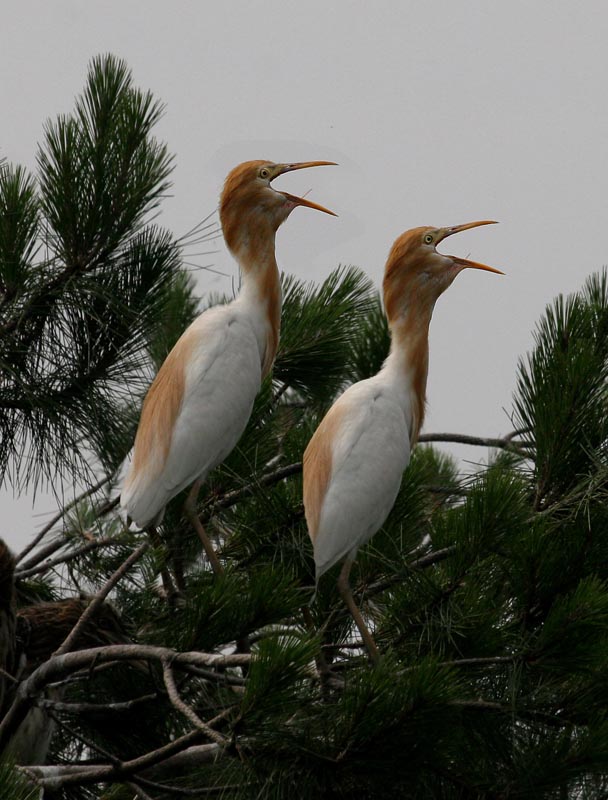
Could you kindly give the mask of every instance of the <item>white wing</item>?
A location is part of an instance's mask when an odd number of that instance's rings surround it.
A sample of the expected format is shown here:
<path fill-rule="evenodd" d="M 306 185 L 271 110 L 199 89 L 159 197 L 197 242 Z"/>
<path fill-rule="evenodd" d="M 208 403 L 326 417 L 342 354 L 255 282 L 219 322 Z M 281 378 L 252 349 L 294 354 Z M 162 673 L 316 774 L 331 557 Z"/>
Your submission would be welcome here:
<path fill-rule="evenodd" d="M 261 367 L 259 347 L 251 324 L 238 308 L 231 305 L 216 307 L 205 312 L 185 332 L 164 364 L 150 390 L 151 395 L 158 380 L 157 398 L 144 405 L 135 447 L 134 459 L 121 499 L 130 516 L 142 527 L 154 520 L 172 497 L 199 478 L 203 478 L 231 452 L 245 429 L 261 380 Z M 181 380 L 181 397 L 172 401 L 177 404 L 173 418 L 167 407 Z M 138 460 L 138 446 L 142 455 Z"/>
<path fill-rule="evenodd" d="M 402 474 L 410 460 L 410 439 L 405 411 L 391 387 L 385 385 L 376 377 L 353 385 L 341 396 L 332 409 L 337 416 L 337 425 L 332 440 L 332 464 L 330 478 L 320 510 L 318 527 L 314 541 L 314 554 L 317 571 L 317 578 L 347 554 L 353 553 L 380 528 L 391 510 L 399 490 Z"/>

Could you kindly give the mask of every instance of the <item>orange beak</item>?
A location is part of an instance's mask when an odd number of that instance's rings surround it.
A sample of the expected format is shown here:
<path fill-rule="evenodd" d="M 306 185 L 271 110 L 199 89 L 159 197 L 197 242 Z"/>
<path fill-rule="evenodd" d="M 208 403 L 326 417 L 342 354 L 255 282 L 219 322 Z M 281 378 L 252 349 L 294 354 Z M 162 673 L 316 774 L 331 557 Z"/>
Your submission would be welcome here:
<path fill-rule="evenodd" d="M 275 177 L 284 173 L 301 169 L 312 167 L 328 165 L 338 165 L 334 162 L 324 161 L 312 161 L 308 162 L 301 162 L 281 165 L 277 171 Z M 287 199 L 295 205 L 303 206 L 335 216 L 337 216 L 334 212 L 320 205 L 306 199 L 292 195 L 286 192 L 281 192 Z"/>
<path fill-rule="evenodd" d="M 484 225 L 493 224 L 497 224 L 496 221 L 488 220 L 482 220 L 442 229 L 442 233 L 439 242 L 451 235 L 466 230 Z M 473 268 L 492 272 L 498 274 L 504 274 L 503 272 L 490 266 L 455 256 L 448 256 L 453 260 L 454 264 L 463 268 Z"/>

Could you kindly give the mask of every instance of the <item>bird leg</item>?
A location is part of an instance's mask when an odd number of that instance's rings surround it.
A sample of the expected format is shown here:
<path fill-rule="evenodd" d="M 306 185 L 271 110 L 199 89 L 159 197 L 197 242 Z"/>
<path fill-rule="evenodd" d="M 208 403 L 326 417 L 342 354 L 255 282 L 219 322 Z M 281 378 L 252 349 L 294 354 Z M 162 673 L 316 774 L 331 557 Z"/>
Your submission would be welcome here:
<path fill-rule="evenodd" d="M 328 677 L 331 676 L 331 671 L 323 652 L 323 644 L 321 641 L 321 647 L 319 652 L 315 657 L 315 662 L 320 679 L 320 683 L 323 690 L 325 690 Z M 315 633 L 315 628 L 314 623 L 310 609 L 308 606 L 303 606 L 302 611 L 305 626 L 310 633 Z"/>
<path fill-rule="evenodd" d="M 353 597 L 349 582 L 349 576 L 354 560 L 347 557 L 341 570 L 337 583 L 338 589 L 356 624 L 360 632 L 372 663 L 377 666 L 379 659 L 379 655 L 378 650 L 373 638 L 366 625 L 360 610 L 356 604 Z"/>
<path fill-rule="evenodd" d="M 160 567 L 160 572 L 164 591 L 166 598 L 170 604 L 174 604 L 175 600 L 180 593 L 175 586 L 170 573 L 164 561 L 162 561 Z M 154 547 L 161 553 L 161 558 L 165 559 L 162 554 L 165 548 L 157 529 L 154 525 L 150 525 L 146 529 Z"/>
<path fill-rule="evenodd" d="M 201 522 L 197 510 L 196 503 L 202 482 L 197 480 L 193 485 L 184 505 L 184 511 L 187 518 L 193 526 L 202 544 L 208 559 L 215 574 L 219 575 L 223 573 L 223 569 L 203 526 Z"/>

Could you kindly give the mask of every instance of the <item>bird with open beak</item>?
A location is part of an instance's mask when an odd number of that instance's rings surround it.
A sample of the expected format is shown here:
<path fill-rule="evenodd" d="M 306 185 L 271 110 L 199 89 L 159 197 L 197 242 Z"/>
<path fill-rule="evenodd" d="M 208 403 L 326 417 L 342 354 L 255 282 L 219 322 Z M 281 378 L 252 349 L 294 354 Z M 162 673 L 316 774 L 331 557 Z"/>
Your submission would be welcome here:
<path fill-rule="evenodd" d="M 186 506 L 186 513 L 196 529 L 214 570 L 218 573 L 222 568 L 196 512 L 196 500 L 201 482 L 234 448 L 245 428 L 262 381 L 271 369 L 279 343 L 281 308 L 280 277 L 275 255 L 275 236 L 278 229 L 296 207 L 302 206 L 336 216 L 327 209 L 311 201 L 273 188 L 271 182 L 280 175 L 299 169 L 334 164 L 326 160 L 281 164 L 260 160 L 240 164 L 227 175 L 220 201 L 220 218 L 226 245 L 239 264 L 242 278 L 241 294 L 232 302 L 207 309 L 185 331 L 163 363 L 145 398 L 135 442 L 132 461 L 120 499 L 129 516 L 141 527 L 159 525 L 167 502 L 185 488 L 193 484 Z"/>
<path fill-rule="evenodd" d="M 331 407 L 315 432 L 305 452 L 303 462 L 304 506 L 316 567 L 316 580 L 340 560 L 345 560 L 338 579 L 338 588 L 359 629 L 372 661 L 378 661 L 378 650 L 352 594 L 349 583 L 349 574 L 358 549 L 376 533 L 385 521 L 397 497 L 402 477 L 423 421 L 428 367 L 428 338 L 430 321 L 436 301 L 464 268 L 471 268 L 503 274 L 497 269 L 463 258 L 441 254 L 436 249 L 438 244 L 452 234 L 492 222 L 485 220 L 447 228 L 420 227 L 405 232 L 394 242 L 386 263 L 383 286 L 384 304 L 391 334 L 391 349 L 382 369 L 373 377 L 350 386 Z"/>

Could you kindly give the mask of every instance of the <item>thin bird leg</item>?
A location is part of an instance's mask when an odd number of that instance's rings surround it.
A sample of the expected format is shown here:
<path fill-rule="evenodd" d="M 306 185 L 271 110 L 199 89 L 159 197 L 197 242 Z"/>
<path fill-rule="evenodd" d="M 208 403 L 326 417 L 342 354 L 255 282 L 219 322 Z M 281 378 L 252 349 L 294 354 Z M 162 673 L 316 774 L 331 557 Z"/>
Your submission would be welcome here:
<path fill-rule="evenodd" d="M 169 571 L 165 563 L 161 561 L 160 571 L 163 587 L 167 599 L 171 604 L 178 594 Z M 156 527 L 150 524 L 146 529 L 154 547 L 161 553 L 161 558 L 165 558 L 162 554 L 165 549 L 161 538 Z"/>
<path fill-rule="evenodd" d="M 338 589 L 354 620 L 360 632 L 368 652 L 371 662 L 376 666 L 379 662 L 379 653 L 373 638 L 366 625 L 360 610 L 356 604 L 353 597 L 349 582 L 349 576 L 354 560 L 347 557 L 341 570 L 337 583 Z"/>
<path fill-rule="evenodd" d="M 187 518 L 193 526 L 202 544 L 208 559 L 215 574 L 219 575 L 223 573 L 223 569 L 203 526 L 198 515 L 196 504 L 201 485 L 201 481 L 196 481 L 193 485 L 184 505 L 184 511 Z"/>
<path fill-rule="evenodd" d="M 323 642 L 321 642 L 321 648 L 315 658 L 315 662 L 317 666 L 317 671 L 321 679 L 321 685 L 327 682 L 327 676 L 331 674 L 331 673 L 323 652 Z M 313 620 L 312 615 L 307 605 L 302 608 L 302 614 L 306 628 L 311 633 L 315 633 L 315 624 Z"/>

